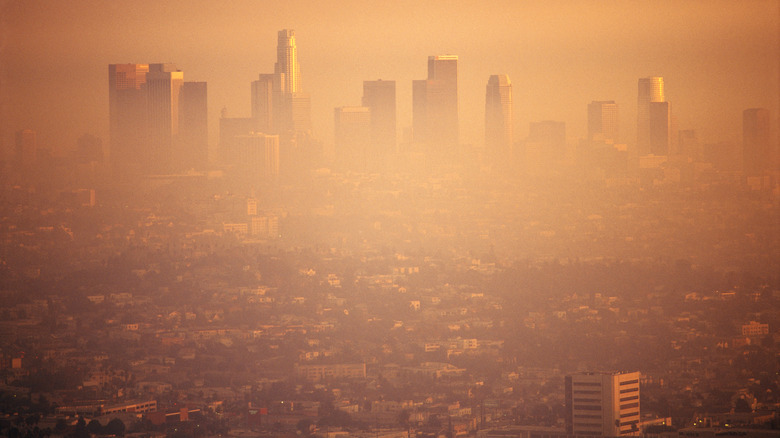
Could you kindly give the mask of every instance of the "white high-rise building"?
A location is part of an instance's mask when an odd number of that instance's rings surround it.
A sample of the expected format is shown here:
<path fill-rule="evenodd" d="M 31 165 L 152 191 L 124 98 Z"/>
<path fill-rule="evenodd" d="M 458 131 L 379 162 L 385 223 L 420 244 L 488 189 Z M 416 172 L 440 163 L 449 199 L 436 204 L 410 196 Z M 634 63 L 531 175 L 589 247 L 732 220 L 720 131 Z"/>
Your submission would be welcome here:
<path fill-rule="evenodd" d="M 640 431 L 638 425 L 640 421 L 640 372 L 629 372 L 597 373 L 580 373 L 566 376 L 565 383 L 566 418 L 566 431 L 568 435 L 581 436 L 592 436 L 615 437 L 638 435 Z"/>

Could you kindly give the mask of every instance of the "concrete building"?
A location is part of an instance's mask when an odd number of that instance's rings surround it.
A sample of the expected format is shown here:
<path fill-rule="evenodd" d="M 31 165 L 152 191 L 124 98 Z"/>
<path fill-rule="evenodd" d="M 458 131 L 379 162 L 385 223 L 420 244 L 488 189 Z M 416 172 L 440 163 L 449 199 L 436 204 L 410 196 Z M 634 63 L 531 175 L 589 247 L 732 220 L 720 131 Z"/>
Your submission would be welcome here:
<path fill-rule="evenodd" d="M 581 373 L 565 376 L 566 431 L 569 435 L 614 437 L 636 435 L 640 433 L 639 427 L 640 417 L 640 401 L 639 372 L 619 372 L 605 373 Z"/>

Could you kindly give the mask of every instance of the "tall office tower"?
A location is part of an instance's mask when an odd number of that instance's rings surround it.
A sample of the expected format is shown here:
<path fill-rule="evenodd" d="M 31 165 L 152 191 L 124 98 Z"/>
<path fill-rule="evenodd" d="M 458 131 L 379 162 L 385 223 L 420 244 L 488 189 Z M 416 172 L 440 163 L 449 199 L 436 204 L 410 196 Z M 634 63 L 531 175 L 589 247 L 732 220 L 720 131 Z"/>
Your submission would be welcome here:
<path fill-rule="evenodd" d="M 664 156 L 671 154 L 671 111 L 669 102 L 651 102 L 649 106 L 649 154 Z"/>
<path fill-rule="evenodd" d="M 772 150 L 770 138 L 770 113 L 768 109 L 760 108 L 751 108 L 743 111 L 743 165 L 744 173 L 749 176 L 757 176 L 767 171 L 772 170 L 773 164 L 777 158 L 775 155 L 778 152 Z"/>
<path fill-rule="evenodd" d="M 142 166 L 144 173 L 169 173 L 174 169 L 173 142 L 179 131 L 179 99 L 181 88 L 183 84 L 183 73 L 171 64 L 150 64 L 145 83 L 147 97 L 148 131 L 147 143 L 139 152 L 141 156 Z"/>
<path fill-rule="evenodd" d="M 457 66 L 458 57 L 454 55 L 428 56 L 428 78 L 424 81 L 413 81 L 413 114 L 414 138 L 415 142 L 428 144 L 430 149 L 443 152 L 458 145 L 459 130 L 458 113 Z"/>
<path fill-rule="evenodd" d="M 296 133 L 310 133 L 311 129 L 311 100 L 309 94 L 304 92 L 296 92 L 288 95 L 289 115 L 290 119 L 289 131 Z"/>
<path fill-rule="evenodd" d="M 201 170 L 206 168 L 208 161 L 208 122 L 207 99 L 207 82 L 183 82 L 179 98 L 179 135 L 174 161 L 174 170 L 184 170 L 192 168 Z"/>
<path fill-rule="evenodd" d="M 369 158 L 368 150 L 371 139 L 371 112 L 369 107 L 337 107 L 334 111 L 335 154 L 338 167 L 363 172 L 367 170 Z"/>
<path fill-rule="evenodd" d="M 396 81 L 376 80 L 376 81 L 363 81 L 363 88 L 362 105 L 370 109 L 371 121 L 371 154 L 382 161 L 389 155 L 395 152 L 397 139 L 396 110 Z"/>
<path fill-rule="evenodd" d="M 275 75 L 271 74 L 260 74 L 258 80 L 251 83 L 251 116 L 256 122 L 256 128 L 257 132 L 270 133 L 274 132 L 273 116 L 274 104 L 274 89 L 280 89 L 280 84 L 274 85 Z"/>
<path fill-rule="evenodd" d="M 566 431 L 568 435 L 581 436 L 595 436 L 614 437 L 639 434 L 638 425 L 640 418 L 640 403 L 639 372 L 623 373 L 580 373 L 565 377 Z"/>
<path fill-rule="evenodd" d="M 278 75 L 283 75 L 283 85 L 282 92 L 288 94 L 295 93 L 300 91 L 300 74 L 297 56 L 297 49 L 294 30 L 286 29 L 278 31 L 277 56 L 277 61 L 273 72 Z"/>
<path fill-rule="evenodd" d="M 109 157 L 114 170 L 123 173 L 140 171 L 140 161 L 138 150 L 145 146 L 147 130 L 147 113 L 146 90 L 141 88 L 146 84 L 146 76 L 149 71 L 149 64 L 110 64 L 108 68 L 109 78 L 109 121 L 110 143 Z"/>
<path fill-rule="evenodd" d="M 638 82 L 637 132 L 637 148 L 640 155 L 645 155 L 651 153 L 650 148 L 650 104 L 654 102 L 665 102 L 664 83 L 663 77 L 649 77 L 645 78 L 640 78 Z"/>
<path fill-rule="evenodd" d="M 510 156 L 513 140 L 513 114 L 512 85 L 507 74 L 490 75 L 486 88 L 485 119 L 485 146 L 487 154 L 495 159 L 504 160 Z"/>
<path fill-rule="evenodd" d="M 592 101 L 588 106 L 588 140 L 592 142 L 595 141 L 601 141 L 614 144 L 618 142 L 618 107 L 615 101 Z"/>

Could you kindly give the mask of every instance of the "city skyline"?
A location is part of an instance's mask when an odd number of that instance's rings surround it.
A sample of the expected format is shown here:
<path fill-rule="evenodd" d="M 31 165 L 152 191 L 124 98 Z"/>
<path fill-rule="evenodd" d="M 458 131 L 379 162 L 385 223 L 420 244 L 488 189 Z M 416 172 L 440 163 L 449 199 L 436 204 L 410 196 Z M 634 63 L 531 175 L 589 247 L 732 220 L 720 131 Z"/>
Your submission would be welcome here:
<path fill-rule="evenodd" d="M 36 129 L 42 146 L 65 151 L 73 149 L 77 138 L 87 132 L 108 140 L 107 97 L 101 86 L 105 64 L 143 60 L 174 62 L 187 72 L 189 80 L 209 82 L 209 116 L 210 150 L 215 153 L 219 112 L 226 107 L 231 117 L 248 117 L 251 111 L 246 86 L 276 60 L 277 49 L 271 42 L 280 28 L 295 29 L 305 90 L 311 94 L 314 136 L 332 142 L 332 108 L 359 103 L 362 80 L 379 77 L 398 82 L 398 133 L 411 125 L 411 80 L 425 76 L 419 58 L 434 53 L 458 53 L 460 60 L 459 79 L 461 143 L 480 146 L 484 138 L 484 80 L 496 71 L 503 71 L 524 87 L 515 91 L 515 139 L 524 138 L 529 122 L 544 120 L 566 120 L 571 139 L 587 136 L 587 121 L 580 108 L 593 100 L 614 100 L 621 108 L 621 137 L 630 142 L 636 133 L 636 78 L 657 74 L 664 76 L 680 129 L 696 129 L 702 143 L 721 141 L 741 142 L 741 110 L 754 107 L 769 108 L 775 125 L 777 116 L 778 66 L 768 61 L 777 53 L 777 6 L 774 2 L 720 3 L 711 6 L 693 2 L 644 4 L 630 3 L 610 8 L 589 3 L 554 2 L 513 5 L 498 3 L 479 10 L 466 6 L 447 8 L 438 4 L 364 7 L 333 22 L 317 18 L 328 12 L 299 1 L 276 6 L 272 10 L 258 11 L 243 2 L 228 10 L 216 10 L 203 3 L 199 8 L 143 4 L 125 11 L 122 21 L 113 6 L 87 2 L 67 7 L 37 8 L 34 3 L 7 2 L 2 20 L 4 45 L 1 49 L 4 150 L 9 151 L 16 129 Z M 137 32 L 143 22 L 160 29 L 139 35 L 134 41 L 125 41 L 120 35 Z M 461 32 L 458 24 L 465 15 L 473 18 L 474 32 Z M 54 61 L 63 65 L 62 74 L 52 76 L 46 66 Z M 207 19 L 218 33 L 194 32 Z M 507 16 L 506 24 L 489 23 L 487 19 L 501 12 Z M 578 20 L 590 8 L 597 15 L 593 20 Z M 714 94 L 709 91 L 720 83 L 734 84 Z M 78 111 L 65 109 L 72 100 L 81 102 Z M 173 20 L 171 27 L 161 26 L 164 19 Z M 79 27 L 71 30 L 66 23 L 79 22 Z M 31 34 L 33 28 L 49 30 Z M 578 32 L 563 31 L 568 25 Z"/>

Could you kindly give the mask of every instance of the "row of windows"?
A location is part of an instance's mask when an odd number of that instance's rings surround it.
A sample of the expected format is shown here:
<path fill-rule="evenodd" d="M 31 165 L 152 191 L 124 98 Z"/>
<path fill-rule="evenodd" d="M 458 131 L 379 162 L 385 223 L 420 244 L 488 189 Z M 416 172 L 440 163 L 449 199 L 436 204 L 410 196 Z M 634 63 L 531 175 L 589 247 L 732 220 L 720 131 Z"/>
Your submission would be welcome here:
<path fill-rule="evenodd" d="M 578 406 L 576 405 L 572 408 L 575 410 L 582 410 L 601 411 L 601 406 L 584 405 Z"/>
<path fill-rule="evenodd" d="M 575 403 L 582 402 L 586 402 L 584 403 L 591 402 L 598 402 L 602 401 L 600 399 L 588 398 L 573 398 L 573 400 Z"/>
<path fill-rule="evenodd" d="M 596 419 L 600 419 L 603 417 L 600 415 L 592 415 L 584 414 L 580 414 L 578 415 L 574 415 L 574 418 L 581 418 Z"/>
<path fill-rule="evenodd" d="M 599 390 L 573 390 L 573 393 L 576 394 L 601 394 L 601 391 Z"/>
<path fill-rule="evenodd" d="M 638 384 L 640 382 L 636 379 L 633 380 L 620 382 L 619 385 L 622 386 L 634 384 Z"/>
<path fill-rule="evenodd" d="M 619 418 L 623 418 L 636 416 L 640 415 L 638 411 L 634 411 L 632 412 L 622 413 Z"/>
<path fill-rule="evenodd" d="M 635 387 L 631 388 L 622 389 L 618 392 L 621 394 L 632 392 L 638 392 L 639 390 L 639 388 L 638 387 Z"/>
<path fill-rule="evenodd" d="M 630 409 L 632 408 L 639 407 L 639 403 L 630 403 L 628 404 L 620 405 L 620 408 L 621 410 L 626 409 Z"/>
<path fill-rule="evenodd" d="M 601 383 L 599 382 L 573 382 L 573 385 L 576 386 L 601 386 Z"/>
<path fill-rule="evenodd" d="M 602 425 L 599 423 L 582 423 L 576 422 L 572 424 L 578 428 L 598 428 L 600 429 Z"/>
<path fill-rule="evenodd" d="M 624 402 L 634 400 L 640 399 L 638 395 L 633 395 L 635 396 L 623 397 L 625 398 L 620 398 L 620 402 Z"/>

